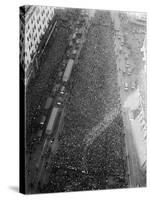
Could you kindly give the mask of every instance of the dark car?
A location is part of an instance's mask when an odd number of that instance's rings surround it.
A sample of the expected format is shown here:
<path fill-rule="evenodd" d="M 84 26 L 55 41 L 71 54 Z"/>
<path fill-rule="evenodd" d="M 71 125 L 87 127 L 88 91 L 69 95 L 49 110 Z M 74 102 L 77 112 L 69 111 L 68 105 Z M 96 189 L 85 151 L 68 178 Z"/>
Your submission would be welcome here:
<path fill-rule="evenodd" d="M 43 114 L 40 120 L 40 128 L 43 128 L 44 124 L 46 120 L 46 116 L 44 115 Z"/>

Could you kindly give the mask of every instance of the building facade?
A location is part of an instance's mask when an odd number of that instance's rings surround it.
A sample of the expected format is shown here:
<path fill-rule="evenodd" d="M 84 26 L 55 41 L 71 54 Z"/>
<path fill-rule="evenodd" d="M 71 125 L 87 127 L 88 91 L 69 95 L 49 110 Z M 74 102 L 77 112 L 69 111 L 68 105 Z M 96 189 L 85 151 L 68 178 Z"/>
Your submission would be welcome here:
<path fill-rule="evenodd" d="M 42 6 L 22 6 L 24 7 L 20 7 L 20 64 L 22 69 L 24 73 L 24 77 L 25 85 L 27 85 L 34 72 L 33 66 L 32 66 L 35 56 L 36 58 L 37 51 L 41 42 L 41 40 L 43 36 L 49 27 L 50 24 L 54 16 L 54 7 Z"/>

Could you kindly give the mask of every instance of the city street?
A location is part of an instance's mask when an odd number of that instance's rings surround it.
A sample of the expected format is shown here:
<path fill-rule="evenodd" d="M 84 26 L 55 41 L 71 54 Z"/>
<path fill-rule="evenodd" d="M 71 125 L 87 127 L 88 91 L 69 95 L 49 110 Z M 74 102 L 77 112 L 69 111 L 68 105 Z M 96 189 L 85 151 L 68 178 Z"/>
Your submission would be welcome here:
<path fill-rule="evenodd" d="M 58 191 L 67 188 L 67 190 L 80 190 L 83 182 L 91 176 L 96 180 L 94 183 L 90 182 L 85 185 L 83 189 L 105 188 L 110 187 L 114 188 L 121 187 L 126 187 L 126 162 L 124 152 L 124 131 L 121 114 L 120 99 L 117 81 L 117 72 L 113 47 L 112 28 L 110 14 L 107 12 L 98 13 L 98 11 L 92 21 L 85 44 L 82 50 L 79 58 L 79 62 L 75 67 L 72 74 L 69 86 L 69 90 L 70 96 L 66 105 L 66 110 L 64 122 L 64 128 L 59 138 L 59 144 L 58 151 L 54 159 L 53 169 L 58 168 L 54 174 L 50 175 L 49 180 L 55 181 L 55 184 L 61 185 L 61 189 L 58 187 Z M 59 178 L 61 173 L 61 178 L 66 172 L 68 168 L 75 172 L 69 172 L 65 180 Z M 97 133 L 93 138 L 94 134 L 90 134 L 95 128 Z M 78 174 L 77 178 L 70 178 L 76 172 Z M 78 178 L 79 174 L 78 170 L 84 174 Z M 55 176 L 55 180 L 51 177 Z"/>
<path fill-rule="evenodd" d="M 75 24 L 79 24 L 77 14 L 72 12 L 64 17 L 62 21 L 58 19 L 57 33 L 53 42 L 48 44 L 45 54 L 45 60 L 42 67 L 43 69 L 35 81 L 34 85 L 31 84 L 27 92 L 27 131 L 28 145 L 26 169 L 27 177 L 27 189 L 29 193 L 40 192 L 55 192 L 119 188 L 124 188 L 144 185 L 145 181 L 139 170 L 133 170 L 139 168 L 135 147 L 131 147 L 134 140 L 130 135 L 133 129 L 128 114 L 129 114 L 125 107 L 125 103 L 127 99 L 138 86 L 139 82 L 136 82 L 137 74 L 138 69 L 126 71 L 126 64 L 129 67 L 136 65 L 130 54 L 131 52 L 129 46 L 124 44 L 128 38 L 124 41 L 124 36 L 120 30 L 120 22 L 115 14 L 107 11 L 92 11 L 89 14 L 91 20 L 88 25 L 83 38 L 80 38 L 82 44 L 80 54 L 73 67 L 70 79 L 67 84 L 65 93 L 67 97 L 63 104 L 62 114 L 56 131 L 52 140 L 47 139 L 47 135 L 43 137 L 42 141 L 33 141 L 36 136 L 39 118 L 44 112 L 44 106 L 46 99 L 49 95 L 53 95 L 53 88 L 60 83 L 57 76 L 62 70 L 61 66 L 65 63 L 68 51 L 68 45 L 70 36 L 75 31 Z M 131 177 L 135 180 L 137 177 L 137 182 L 131 183 Z M 135 173 L 131 173 L 131 168 Z M 72 18 L 68 18 L 71 14 Z"/>
<path fill-rule="evenodd" d="M 120 93 L 124 124 L 126 135 L 125 142 L 126 140 L 126 149 L 128 157 L 128 166 L 130 177 L 130 182 L 129 180 L 130 187 L 145 186 L 146 182 L 146 173 L 145 175 L 146 167 L 146 73 L 145 62 L 144 64 L 142 49 L 141 51 L 144 41 L 145 33 L 146 29 L 145 24 L 145 20 L 136 20 L 132 17 L 132 13 L 127 16 L 123 13 L 119 15 L 119 14 L 115 12 L 111 12 L 111 17 L 114 24 L 115 30 L 115 53 L 117 57 L 118 84 L 120 89 Z"/>

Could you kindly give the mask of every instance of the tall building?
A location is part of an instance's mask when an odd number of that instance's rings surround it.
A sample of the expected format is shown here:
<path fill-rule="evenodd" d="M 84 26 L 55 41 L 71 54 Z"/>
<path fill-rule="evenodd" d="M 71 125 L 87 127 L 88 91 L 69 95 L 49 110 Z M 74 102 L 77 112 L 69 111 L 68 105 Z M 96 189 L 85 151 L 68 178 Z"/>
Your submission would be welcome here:
<path fill-rule="evenodd" d="M 21 7 L 20 8 L 20 63 L 21 69 L 23 73 L 23 78 L 25 82 L 25 85 L 27 85 L 30 79 L 35 72 L 35 68 L 38 68 L 38 65 L 33 66 L 33 61 L 35 60 L 42 38 L 49 27 L 54 17 L 54 7 L 44 6 L 23 6 Z"/>

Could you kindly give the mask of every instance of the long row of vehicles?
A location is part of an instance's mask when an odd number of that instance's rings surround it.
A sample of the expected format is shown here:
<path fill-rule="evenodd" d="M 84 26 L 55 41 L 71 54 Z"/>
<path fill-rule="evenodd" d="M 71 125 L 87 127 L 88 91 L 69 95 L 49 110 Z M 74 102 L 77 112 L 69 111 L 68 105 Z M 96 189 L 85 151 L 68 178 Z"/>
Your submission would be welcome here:
<path fill-rule="evenodd" d="M 42 137 L 44 135 L 48 135 L 46 136 L 50 137 L 53 131 L 54 126 L 57 120 L 59 113 L 62 112 L 65 102 L 67 98 L 67 84 L 70 78 L 72 70 L 75 64 L 81 50 L 82 46 L 85 36 L 85 30 L 82 26 L 86 23 L 86 19 L 83 17 L 87 17 L 86 13 L 85 15 L 82 14 L 80 20 L 77 21 L 77 26 L 74 33 L 72 35 L 68 46 L 68 50 L 66 54 L 66 58 L 62 61 L 61 68 L 58 73 L 58 81 L 59 82 L 55 83 L 50 96 L 48 97 L 44 106 L 44 108 L 46 115 L 42 115 L 40 119 L 39 127 L 38 134 L 37 132 L 38 137 Z"/>
<path fill-rule="evenodd" d="M 50 163 L 51 158 L 52 154 L 51 152 L 53 148 L 55 145 L 59 132 L 63 125 L 64 110 L 66 99 L 67 101 L 68 93 L 67 88 L 71 75 L 73 69 L 77 63 L 77 60 L 83 44 L 85 42 L 85 38 L 86 30 L 84 27 L 88 28 L 87 27 L 87 15 L 86 15 L 81 14 L 80 18 L 76 23 L 76 27 L 75 31 L 71 36 L 68 46 L 68 50 L 61 64 L 58 68 L 57 80 L 53 87 L 51 92 L 46 101 L 44 105 L 44 111 L 40 119 L 39 123 L 39 127 L 37 132 L 37 136 L 42 143 L 42 149 L 38 162 L 36 166 L 38 173 L 35 179 L 36 183 L 35 186 L 40 179 L 41 181 L 41 174 L 43 167 L 48 167 L 47 163 Z"/>

